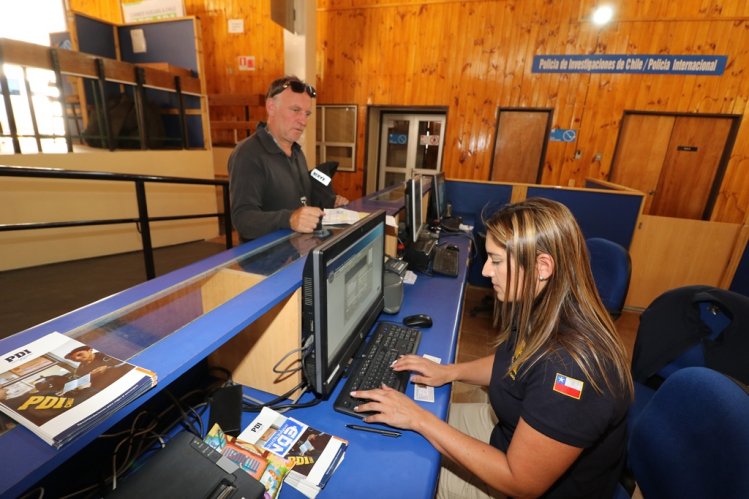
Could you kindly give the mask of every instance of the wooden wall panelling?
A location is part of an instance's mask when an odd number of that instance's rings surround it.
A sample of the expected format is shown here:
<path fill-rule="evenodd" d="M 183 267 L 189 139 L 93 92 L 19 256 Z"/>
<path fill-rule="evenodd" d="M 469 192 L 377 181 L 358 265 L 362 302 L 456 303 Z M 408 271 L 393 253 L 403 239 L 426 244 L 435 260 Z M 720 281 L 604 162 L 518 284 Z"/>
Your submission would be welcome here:
<path fill-rule="evenodd" d="M 444 51 L 439 44 L 434 43 L 427 46 L 426 50 L 417 56 L 417 61 L 420 57 L 420 68 L 416 74 L 416 78 L 423 83 L 424 87 L 421 92 L 423 101 L 428 102 L 431 98 L 436 102 L 441 102 L 447 106 L 446 93 L 438 74 L 444 70 Z M 446 29 L 445 20 L 433 15 L 429 15 L 426 22 L 422 28 L 421 33 L 421 37 L 432 37 L 437 39 L 441 39 L 448 36 L 455 35 Z"/>
<path fill-rule="evenodd" d="M 566 113 L 560 116 L 560 121 L 555 126 L 577 130 L 577 138 L 575 143 L 558 143 L 557 149 L 561 155 L 561 161 L 557 158 L 551 159 L 542 179 L 542 183 L 556 185 L 570 185 L 570 180 L 574 181 L 581 171 L 581 166 L 585 161 L 585 155 L 586 149 L 583 145 L 583 138 L 590 126 L 585 104 L 592 75 L 581 73 L 564 74 L 567 78 L 567 83 L 564 88 L 565 92 L 560 94 L 558 100 L 564 107 Z M 584 53 L 595 45 L 596 33 L 590 26 L 579 23 L 572 23 L 570 27 L 569 35 L 564 45 L 564 53 Z M 548 53 L 558 53 L 552 46 Z M 576 151 L 580 151 L 582 156 L 576 159 Z M 546 75 L 552 77 L 557 75 Z"/>
<path fill-rule="evenodd" d="M 480 175 L 484 178 L 488 178 L 488 172 L 490 168 L 495 132 L 497 107 L 499 103 L 488 89 L 495 86 L 496 72 L 491 71 L 491 51 L 494 44 L 492 37 L 494 29 L 494 22 L 490 12 L 486 12 L 482 9 L 477 9 L 474 19 L 475 27 L 471 32 L 473 41 L 467 59 L 464 63 L 469 67 L 466 72 L 466 76 L 474 82 L 474 89 L 470 94 L 470 101 L 466 103 L 468 113 L 473 116 L 469 142 L 470 160 L 465 166 L 473 170 L 469 175 L 473 176 Z"/>
<path fill-rule="evenodd" d="M 122 24 L 123 20 L 120 0 L 67 0 L 69 10 L 78 11 L 103 20 L 118 24 Z"/>
<path fill-rule="evenodd" d="M 747 84 L 749 79 L 740 76 L 741 68 L 737 68 L 734 64 L 729 63 L 727 71 L 730 75 L 731 86 L 726 90 L 726 95 L 730 97 L 730 107 L 726 108 L 726 114 L 744 114 L 746 106 Z M 736 47 L 737 57 L 746 59 L 749 54 L 749 23 L 746 21 L 736 22 L 732 31 L 736 37 L 729 42 Z"/>
<path fill-rule="evenodd" d="M 552 120 L 552 128 L 578 129 L 579 124 L 579 115 L 577 111 L 581 101 L 575 98 L 575 94 L 580 91 L 580 82 L 583 78 L 587 80 L 587 75 L 560 73 L 557 78 L 546 76 L 553 84 L 550 88 L 552 98 L 550 104 L 554 109 Z M 554 142 L 550 141 L 547 149 L 542 178 L 542 182 L 559 185 L 561 172 L 573 167 L 574 155 L 577 148 L 577 143 Z M 541 53 L 553 53 L 560 44 L 563 52 L 575 53 L 574 47 L 579 35 L 579 23 L 561 22 L 559 29 L 559 35 L 555 38 L 549 36 L 548 43 Z M 552 43 L 556 40 L 556 44 Z"/>
<path fill-rule="evenodd" d="M 711 220 L 727 221 L 739 223 L 744 222 L 749 204 L 749 171 L 741 166 L 745 163 L 744 159 L 749 152 L 749 146 L 746 126 L 741 126 L 720 188 L 720 192 L 713 211 Z M 738 89 L 742 92 L 740 96 L 732 96 L 726 93 L 718 97 L 723 98 L 729 98 L 743 101 L 741 113 L 745 119 L 748 115 L 745 104 L 749 90 L 742 80 L 746 80 L 747 64 L 748 58 L 749 39 L 747 32 L 748 26 L 746 20 L 740 22 L 716 22 L 724 27 L 729 35 L 723 40 L 724 47 L 719 46 L 714 49 L 716 53 L 731 53 L 726 73 L 721 79 L 739 81 Z M 699 88 L 695 95 L 707 92 L 707 88 Z M 723 87 L 717 91 L 731 92 L 730 87 Z"/>
<path fill-rule="evenodd" d="M 443 170 L 447 178 L 462 178 L 460 170 L 462 162 L 458 160 L 457 151 L 462 150 L 465 133 L 464 128 L 467 118 L 460 106 L 466 97 L 465 90 L 461 88 L 460 72 L 463 66 L 460 56 L 469 37 L 468 32 L 468 27 L 464 25 L 462 16 L 453 7 L 450 18 L 446 25 L 458 36 L 446 36 L 443 40 L 449 39 L 451 50 L 444 50 L 447 56 L 443 74 L 434 76 L 439 78 L 444 89 L 445 100 L 449 107 L 446 125 L 445 144 L 443 151 Z"/>
<path fill-rule="evenodd" d="M 730 74 L 730 66 L 726 72 L 726 76 L 716 77 L 709 77 L 707 80 L 709 86 L 705 88 L 708 98 L 710 112 L 721 113 L 725 114 L 730 112 L 734 95 L 732 88 L 736 78 Z M 718 53 L 726 53 L 734 42 L 730 37 L 740 35 L 733 26 L 731 22 L 723 21 L 717 21 L 711 23 L 708 39 L 713 41 L 714 50 L 707 49 L 705 52 L 709 54 Z M 714 52 L 717 48 L 721 52 Z"/>
<path fill-rule="evenodd" d="M 595 149 L 595 153 L 600 153 L 600 159 L 596 160 L 594 155 L 593 161 L 589 164 L 588 175 L 594 178 L 605 179 L 610 179 L 610 171 L 624 112 L 631 94 L 627 92 L 612 92 L 610 96 L 612 105 L 608 107 Z M 626 54 L 628 50 L 629 38 L 629 27 L 624 23 L 617 23 L 611 30 L 598 36 L 603 42 L 598 45 L 603 45 L 608 53 Z M 606 83 L 612 86 L 616 85 L 625 88 L 636 85 L 634 80 L 638 75 L 622 74 L 610 74 L 610 80 Z"/>
<path fill-rule="evenodd" d="M 444 165 L 448 178 L 487 179 L 493 142 L 496 107 L 501 106 L 554 106 L 554 126 L 578 129 L 578 142 L 549 144 L 542 182 L 565 185 L 571 180 L 579 183 L 585 175 L 606 177 L 618 132 L 618 123 L 625 109 L 674 113 L 725 112 L 738 108 L 743 115 L 749 95 L 749 84 L 743 76 L 747 69 L 746 19 L 749 9 L 745 3 L 711 0 L 613 2 L 619 20 L 596 35 L 587 18 L 597 1 L 495 0 L 397 0 L 389 3 L 375 0 L 318 0 L 319 86 L 321 102 L 356 104 L 360 111 L 359 156 L 357 172 L 344 175 L 347 185 L 362 186 L 366 114 L 367 105 L 410 106 L 448 106 L 448 123 L 445 140 Z M 223 1 L 225 15 L 221 24 L 245 8 L 246 35 L 227 37 L 224 26 L 203 29 L 206 47 L 223 64 L 206 78 L 212 91 L 262 92 L 274 75 L 268 58 L 282 63 L 282 30 L 269 21 L 265 2 Z M 625 75 L 532 74 L 529 66 L 537 53 L 616 53 L 712 53 L 729 55 L 729 69 L 719 77 L 635 74 Z M 713 218 L 726 221 L 743 221 L 749 207 L 749 177 L 740 166 L 749 152 L 749 141 L 741 128 Z M 249 75 L 223 74 L 238 50 L 258 56 L 258 71 Z M 217 10 L 209 0 L 187 0 L 188 12 L 199 7 L 204 11 Z M 602 162 L 592 161 L 596 152 L 602 153 Z M 583 151 L 581 159 L 574 159 L 575 150 Z M 261 82 L 260 89 L 243 87 Z"/>
<path fill-rule="evenodd" d="M 203 47 L 206 54 L 206 76 L 208 93 L 220 93 L 265 94 L 270 83 L 284 74 L 284 55 L 283 28 L 270 20 L 270 2 L 247 2 L 239 0 L 185 0 L 186 13 L 201 18 Z M 255 55 L 256 71 L 238 71 L 238 56 Z M 242 19 L 244 23 L 244 34 L 229 34 L 227 24 L 229 19 Z"/>

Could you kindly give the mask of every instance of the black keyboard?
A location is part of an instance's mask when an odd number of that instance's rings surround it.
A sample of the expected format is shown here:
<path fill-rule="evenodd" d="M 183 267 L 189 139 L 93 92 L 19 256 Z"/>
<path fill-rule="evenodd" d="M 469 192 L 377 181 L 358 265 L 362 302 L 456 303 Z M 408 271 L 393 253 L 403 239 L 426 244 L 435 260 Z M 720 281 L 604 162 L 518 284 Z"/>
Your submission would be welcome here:
<path fill-rule="evenodd" d="M 354 390 L 365 390 L 380 387 L 383 383 L 404 393 L 409 379 L 409 372 L 395 372 L 389 367 L 399 356 L 416 353 L 419 344 L 421 332 L 417 329 L 390 322 L 379 322 L 362 355 L 355 359 L 345 384 L 334 404 L 334 410 L 361 418 L 368 414 L 354 412 L 353 408 L 364 401 L 352 398 L 349 394 Z"/>
<path fill-rule="evenodd" d="M 457 278 L 459 265 L 459 252 L 439 245 L 434 252 L 431 271 L 434 273 L 445 275 Z"/>

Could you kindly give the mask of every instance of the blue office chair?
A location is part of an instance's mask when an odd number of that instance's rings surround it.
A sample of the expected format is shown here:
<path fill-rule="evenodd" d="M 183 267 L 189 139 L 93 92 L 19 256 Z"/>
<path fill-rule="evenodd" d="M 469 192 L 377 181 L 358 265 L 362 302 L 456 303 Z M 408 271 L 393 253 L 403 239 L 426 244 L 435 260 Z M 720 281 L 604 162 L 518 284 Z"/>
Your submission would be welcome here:
<path fill-rule="evenodd" d="M 622 245 L 606 239 L 594 237 L 586 240 L 586 244 L 589 252 L 591 269 L 596 286 L 604 305 L 614 319 L 618 318 L 621 314 L 629 287 L 631 272 L 631 261 L 629 253 Z"/>
<path fill-rule="evenodd" d="M 635 400 L 629 411 L 629 427 L 631 431 L 637 420 L 662 383 L 675 373 L 687 367 L 707 367 L 730 376 L 746 384 L 749 380 L 749 297 L 730 291 L 706 285 L 695 285 L 672 289 L 658 296 L 642 313 L 633 352 L 632 373 L 635 384 Z"/>
<path fill-rule="evenodd" d="M 730 499 L 749 497 L 749 406 L 749 394 L 746 386 L 714 370 L 702 367 L 686 367 L 669 376 L 646 405 L 632 429 L 628 443 L 629 462 L 636 481 L 644 497 L 664 499 L 693 497 Z"/>
<path fill-rule="evenodd" d="M 475 251 L 472 261 L 470 265 L 467 279 L 469 284 L 486 289 L 486 294 L 478 305 L 472 307 L 469 313 L 473 317 L 483 314 L 489 314 L 492 318 L 495 325 L 497 311 L 495 294 L 492 288 L 491 279 L 487 278 L 482 275 L 482 270 L 487 258 L 485 246 L 486 240 L 486 228 L 484 222 L 484 218 L 489 215 L 483 209 L 477 211 L 475 215 L 473 230 L 473 238 L 475 245 Z"/>

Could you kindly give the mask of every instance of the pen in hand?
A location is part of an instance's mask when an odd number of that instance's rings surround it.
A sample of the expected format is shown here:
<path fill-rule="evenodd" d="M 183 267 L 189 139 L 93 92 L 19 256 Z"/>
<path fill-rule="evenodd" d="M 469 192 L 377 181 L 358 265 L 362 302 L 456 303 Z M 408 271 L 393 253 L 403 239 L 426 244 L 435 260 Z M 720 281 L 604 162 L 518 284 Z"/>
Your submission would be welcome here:
<path fill-rule="evenodd" d="M 346 424 L 345 426 L 348 428 L 361 431 L 369 432 L 391 437 L 400 437 L 401 433 L 396 431 L 388 430 L 367 426 L 358 425 L 354 424 Z"/>

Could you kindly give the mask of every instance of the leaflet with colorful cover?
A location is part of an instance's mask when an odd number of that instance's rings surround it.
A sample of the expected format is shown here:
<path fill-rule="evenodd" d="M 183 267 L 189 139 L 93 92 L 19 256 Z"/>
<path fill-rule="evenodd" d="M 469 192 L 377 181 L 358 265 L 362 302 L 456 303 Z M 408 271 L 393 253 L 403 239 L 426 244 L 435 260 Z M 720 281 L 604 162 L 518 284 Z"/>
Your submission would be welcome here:
<path fill-rule="evenodd" d="M 292 461 L 294 464 L 284 481 L 310 498 L 314 498 L 325 485 L 344 457 L 348 442 L 336 436 L 318 430 L 266 407 L 236 439 L 248 442 Z"/>
<path fill-rule="evenodd" d="M 5 352 L 0 358 L 0 411 L 30 430 L 54 447 L 58 448 L 102 421 L 155 385 L 158 380 L 155 373 L 107 355 L 61 333 L 53 332 L 12 352 Z"/>
<path fill-rule="evenodd" d="M 278 496 L 284 479 L 293 465 L 293 461 L 283 458 L 252 444 L 225 434 L 218 424 L 214 424 L 204 439 L 207 444 L 218 451 L 224 456 L 261 483 L 266 489 L 265 499 L 272 499 Z"/>

